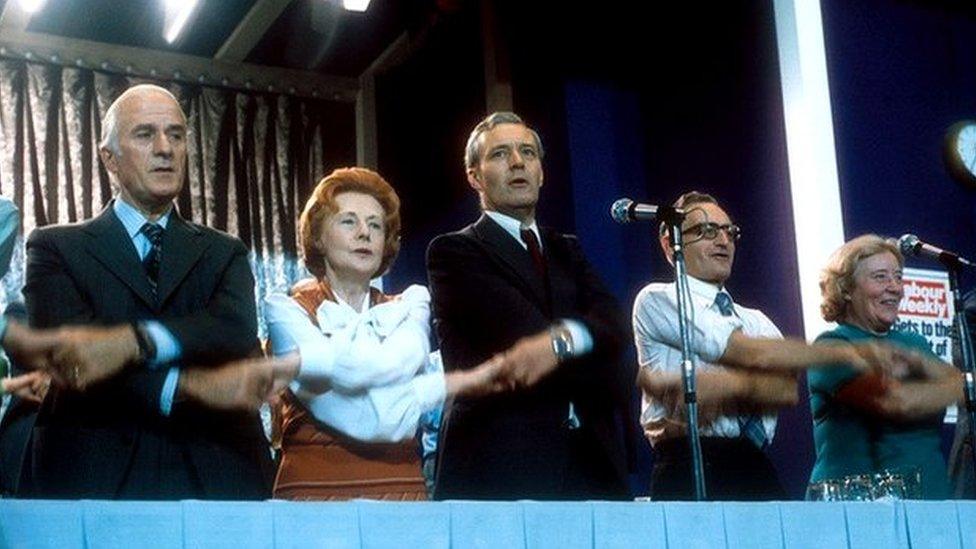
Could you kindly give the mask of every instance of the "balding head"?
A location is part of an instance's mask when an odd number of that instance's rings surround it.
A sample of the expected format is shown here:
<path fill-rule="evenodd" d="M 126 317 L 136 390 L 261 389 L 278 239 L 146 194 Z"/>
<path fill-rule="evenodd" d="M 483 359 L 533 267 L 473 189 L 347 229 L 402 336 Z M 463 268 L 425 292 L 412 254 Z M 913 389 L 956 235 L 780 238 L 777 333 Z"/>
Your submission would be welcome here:
<path fill-rule="evenodd" d="M 118 154 L 119 139 L 118 130 L 118 112 L 121 104 L 132 99 L 156 95 L 161 99 L 166 97 L 179 107 L 179 102 L 173 94 L 164 88 L 151 84 L 139 84 L 129 88 L 120 95 L 108 108 L 102 122 L 102 137 L 99 148 L 106 148 Z M 183 117 L 184 125 L 186 121 L 185 115 L 180 107 L 180 113 Z"/>
<path fill-rule="evenodd" d="M 175 97 L 165 89 L 152 85 L 138 85 L 127 90 L 111 105 L 106 114 L 100 156 L 114 184 L 118 186 L 120 198 L 141 211 L 151 219 L 167 211 L 182 188 L 186 165 L 186 118 Z"/>

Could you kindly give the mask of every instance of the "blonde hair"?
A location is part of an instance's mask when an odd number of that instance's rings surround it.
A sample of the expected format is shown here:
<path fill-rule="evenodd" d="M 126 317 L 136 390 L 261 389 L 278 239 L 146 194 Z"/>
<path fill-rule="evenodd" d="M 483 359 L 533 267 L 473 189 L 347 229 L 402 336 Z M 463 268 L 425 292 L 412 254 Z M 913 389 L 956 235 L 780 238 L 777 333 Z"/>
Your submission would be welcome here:
<path fill-rule="evenodd" d="M 845 317 L 849 302 L 848 298 L 854 286 L 854 275 L 860 262 L 869 257 L 886 252 L 894 254 L 901 268 L 904 264 L 904 258 L 895 240 L 887 239 L 875 234 L 865 234 L 848 241 L 834 252 L 827 261 L 826 267 L 822 270 L 819 281 L 822 299 L 821 306 L 821 314 L 824 320 L 830 322 L 841 320 Z"/>

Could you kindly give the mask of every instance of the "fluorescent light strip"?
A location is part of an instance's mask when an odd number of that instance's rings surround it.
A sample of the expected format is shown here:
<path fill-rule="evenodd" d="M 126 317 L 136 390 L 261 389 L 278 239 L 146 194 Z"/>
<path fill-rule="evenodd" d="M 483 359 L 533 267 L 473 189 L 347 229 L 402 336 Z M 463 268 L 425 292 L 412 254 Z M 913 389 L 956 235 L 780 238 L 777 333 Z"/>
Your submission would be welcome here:
<path fill-rule="evenodd" d="M 844 234 L 822 23 L 819 0 L 774 0 L 774 5 L 792 200 L 804 331 L 807 339 L 812 339 L 830 326 L 820 316 L 819 274 L 830 254 L 844 242 Z"/>
<path fill-rule="evenodd" d="M 365 12 L 370 4 L 370 0 L 343 0 L 342 4 L 345 9 L 350 11 Z"/>
<path fill-rule="evenodd" d="M 32 14 L 37 12 L 43 7 L 47 0 L 20 0 L 19 3 L 20 9 L 24 12 L 28 14 Z"/>
<path fill-rule="evenodd" d="M 172 44 L 180 34 L 199 0 L 164 0 L 166 9 L 166 18 L 167 24 L 164 33 L 164 37 L 167 42 Z"/>

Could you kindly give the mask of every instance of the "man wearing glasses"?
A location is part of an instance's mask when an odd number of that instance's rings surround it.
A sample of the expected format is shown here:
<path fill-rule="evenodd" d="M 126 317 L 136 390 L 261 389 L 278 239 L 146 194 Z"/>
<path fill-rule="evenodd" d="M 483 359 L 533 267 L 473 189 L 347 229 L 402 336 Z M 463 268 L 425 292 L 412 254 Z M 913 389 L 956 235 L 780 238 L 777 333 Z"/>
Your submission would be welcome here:
<path fill-rule="evenodd" d="M 798 403 L 796 371 L 814 364 L 831 364 L 846 356 L 863 369 L 877 368 L 884 359 L 884 349 L 849 346 L 810 346 L 803 342 L 783 339 L 779 330 L 764 313 L 735 303 L 724 284 L 730 276 L 740 230 L 712 196 L 692 191 L 679 197 L 674 206 L 687 212 L 682 229 L 691 302 L 690 321 L 691 348 L 696 357 L 699 418 L 707 496 L 713 500 L 758 500 L 781 499 L 787 497 L 765 452 L 775 433 L 777 409 Z M 637 296 L 633 311 L 633 324 L 640 367 L 638 383 L 643 393 L 641 423 L 657 457 L 650 485 L 655 500 L 692 499 L 694 494 L 681 375 L 681 350 L 675 283 L 649 283 Z M 673 263 L 673 248 L 665 225 L 660 227 L 660 242 L 667 260 Z"/>

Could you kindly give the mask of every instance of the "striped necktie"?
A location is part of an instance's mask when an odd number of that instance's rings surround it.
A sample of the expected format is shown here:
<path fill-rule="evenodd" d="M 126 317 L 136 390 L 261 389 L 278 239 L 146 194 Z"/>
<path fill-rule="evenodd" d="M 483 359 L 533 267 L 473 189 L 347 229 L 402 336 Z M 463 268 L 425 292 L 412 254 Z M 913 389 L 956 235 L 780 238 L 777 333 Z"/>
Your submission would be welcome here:
<path fill-rule="evenodd" d="M 749 440 L 760 449 L 764 449 L 768 444 L 768 442 L 761 416 L 754 414 L 749 415 L 741 415 L 737 418 L 740 431 L 740 436 Z M 720 291 L 715 298 L 715 303 L 722 316 L 728 317 L 734 315 L 734 309 L 731 297 L 725 291 Z"/>
<path fill-rule="evenodd" d="M 153 293 L 155 294 L 158 280 L 161 256 L 161 243 L 164 231 L 160 225 L 152 223 L 145 223 L 140 231 L 148 238 L 150 245 L 150 249 L 142 261 L 143 266 L 152 288 Z"/>

